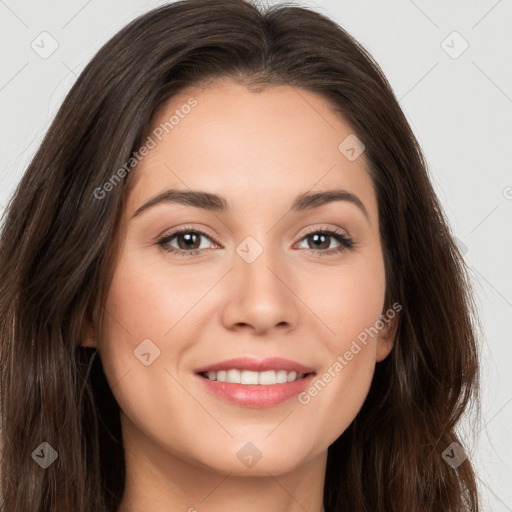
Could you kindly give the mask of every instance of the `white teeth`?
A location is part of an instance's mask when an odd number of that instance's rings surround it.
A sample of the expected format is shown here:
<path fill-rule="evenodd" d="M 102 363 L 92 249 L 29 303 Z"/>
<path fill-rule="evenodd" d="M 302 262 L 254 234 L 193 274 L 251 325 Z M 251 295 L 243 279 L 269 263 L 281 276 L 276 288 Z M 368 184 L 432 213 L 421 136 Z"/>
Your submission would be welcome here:
<path fill-rule="evenodd" d="M 240 383 L 243 384 L 258 384 L 258 372 L 254 371 L 243 370 L 241 373 Z"/>
<path fill-rule="evenodd" d="M 298 374 L 294 371 L 281 370 L 277 371 L 272 370 L 260 372 L 245 370 L 230 369 L 226 371 L 210 371 L 204 374 L 209 380 L 223 382 L 244 384 L 247 385 L 253 385 L 257 384 L 262 385 L 270 385 L 291 382 L 304 378 L 304 374 Z"/>
<path fill-rule="evenodd" d="M 240 370 L 232 369 L 227 371 L 226 380 L 226 382 L 233 383 L 241 383 L 240 378 L 241 374 Z"/>
<path fill-rule="evenodd" d="M 287 382 L 287 378 L 288 372 L 284 370 L 279 370 L 276 375 L 277 383 L 283 383 Z"/>
<path fill-rule="evenodd" d="M 266 371 L 259 373 L 258 381 L 260 385 L 273 385 L 277 383 L 276 372 L 271 370 L 270 371 Z M 283 371 L 286 375 L 286 371 L 283 370 Z"/>
<path fill-rule="evenodd" d="M 294 381 L 297 377 L 297 373 L 295 371 L 291 371 L 290 373 L 289 371 L 287 378 L 288 382 L 290 382 Z"/>

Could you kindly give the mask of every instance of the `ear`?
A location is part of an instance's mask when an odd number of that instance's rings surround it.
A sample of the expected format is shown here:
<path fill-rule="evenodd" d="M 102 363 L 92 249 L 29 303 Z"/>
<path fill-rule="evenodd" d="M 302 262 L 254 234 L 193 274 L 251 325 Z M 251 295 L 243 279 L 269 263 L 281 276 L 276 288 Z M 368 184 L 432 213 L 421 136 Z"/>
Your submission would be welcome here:
<path fill-rule="evenodd" d="M 96 324 L 97 326 L 96 320 L 97 316 L 95 311 L 92 319 L 87 313 L 84 323 L 84 330 L 82 334 L 81 339 L 80 345 L 86 347 L 96 347 Z"/>
<path fill-rule="evenodd" d="M 384 314 L 382 317 L 382 322 L 384 326 L 379 332 L 377 341 L 376 352 L 376 362 L 380 362 L 388 356 L 394 345 L 394 341 L 398 325 L 399 313 L 393 310 L 395 314 L 392 316 Z"/>
<path fill-rule="evenodd" d="M 80 345 L 86 347 L 96 347 L 96 344 L 95 329 L 91 322 L 87 320 L 86 322 L 86 326 L 84 332 L 84 333 L 81 338 L 81 342 Z"/>

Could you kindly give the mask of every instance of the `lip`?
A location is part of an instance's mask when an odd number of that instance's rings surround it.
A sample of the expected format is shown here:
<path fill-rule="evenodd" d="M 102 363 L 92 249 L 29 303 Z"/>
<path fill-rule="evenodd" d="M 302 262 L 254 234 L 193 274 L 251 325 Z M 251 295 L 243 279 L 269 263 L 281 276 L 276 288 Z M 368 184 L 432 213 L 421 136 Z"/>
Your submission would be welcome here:
<path fill-rule="evenodd" d="M 240 406 L 256 408 L 263 408 L 277 405 L 291 398 L 296 396 L 310 386 L 315 374 L 312 373 L 299 380 L 280 384 L 270 385 L 247 385 L 232 383 L 212 381 L 201 375 L 197 374 L 196 376 L 211 393 L 223 399 Z"/>
<path fill-rule="evenodd" d="M 262 359 L 243 357 L 241 358 L 235 358 L 202 367 L 195 370 L 196 374 L 212 371 L 229 370 L 231 369 L 246 370 L 261 372 L 271 370 L 279 370 L 294 371 L 298 374 L 302 374 L 315 373 L 314 369 L 294 361 L 288 359 L 277 357 Z"/>
<path fill-rule="evenodd" d="M 314 369 L 294 361 L 278 357 L 263 359 L 245 358 L 231 359 L 196 369 L 196 376 L 209 391 L 216 396 L 239 406 L 257 408 L 271 407 L 280 404 L 304 391 L 311 383 L 316 373 Z M 259 385 L 253 384 L 249 385 L 215 381 L 210 380 L 200 374 L 212 371 L 228 370 L 230 369 L 247 370 L 261 372 L 271 370 L 279 370 L 294 371 L 298 374 L 304 374 L 303 378 L 295 381 L 271 385 Z"/>

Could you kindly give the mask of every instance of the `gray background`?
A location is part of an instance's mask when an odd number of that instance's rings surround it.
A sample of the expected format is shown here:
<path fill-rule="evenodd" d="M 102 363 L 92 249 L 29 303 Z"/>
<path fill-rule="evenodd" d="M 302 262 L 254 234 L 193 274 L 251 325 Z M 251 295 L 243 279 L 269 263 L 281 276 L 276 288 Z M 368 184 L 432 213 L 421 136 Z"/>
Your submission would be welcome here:
<path fill-rule="evenodd" d="M 474 459 L 484 500 L 484 509 L 495 512 L 512 511 L 512 344 L 511 340 L 512 298 L 512 107 L 512 0 L 449 1 L 401 0 L 385 1 L 327 0 L 294 2 L 298 5 L 310 6 L 334 19 L 365 46 L 381 66 L 391 84 L 427 158 L 435 186 L 471 271 L 483 327 L 481 344 L 483 383 L 481 423 L 470 431 L 470 423 L 462 425 L 467 449 Z M 3 209 L 68 90 L 86 64 L 106 41 L 135 16 L 166 2 L 135 0 L 116 1 L 82 0 L 27 1 L 0 0 L 0 110 L 1 114 L 0 211 Z M 57 45 L 52 55 L 43 55 Z"/>

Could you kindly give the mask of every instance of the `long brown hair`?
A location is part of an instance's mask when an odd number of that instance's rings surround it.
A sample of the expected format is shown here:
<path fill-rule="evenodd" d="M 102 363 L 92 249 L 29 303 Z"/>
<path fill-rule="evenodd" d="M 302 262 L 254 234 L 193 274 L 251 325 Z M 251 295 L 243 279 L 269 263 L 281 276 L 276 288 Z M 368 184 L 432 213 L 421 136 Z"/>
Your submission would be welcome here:
<path fill-rule="evenodd" d="M 136 168 L 100 200 L 97 192 L 133 155 L 149 131 L 152 117 L 167 100 L 188 85 L 204 84 L 218 77 L 230 77 L 248 86 L 289 85 L 318 93 L 328 100 L 363 142 L 377 196 L 387 280 L 386 308 L 396 301 L 402 305 L 393 351 L 377 367 L 368 397 L 353 423 L 328 449 L 324 502 L 327 512 L 419 512 L 478 511 L 476 480 L 469 458 L 454 468 L 442 454 L 453 443 L 463 444 L 454 431 L 460 419 L 477 394 L 478 364 L 474 307 L 466 268 L 429 180 L 427 163 L 383 72 L 365 49 L 332 20 L 305 8 L 276 4 L 265 11 L 243 0 L 185 0 L 155 9 L 130 23 L 101 48 L 72 87 L 7 207 L 0 242 L 0 304 L 2 451 L 1 492 L 6 512 L 115 512 L 121 500 L 125 475 L 118 407 L 106 381 L 99 356 L 80 346 L 85 322 L 96 311 L 102 312 L 116 251 L 113 243 L 128 184 Z M 59 457 L 45 469 L 36 464 L 33 452 L 46 441 Z"/>

